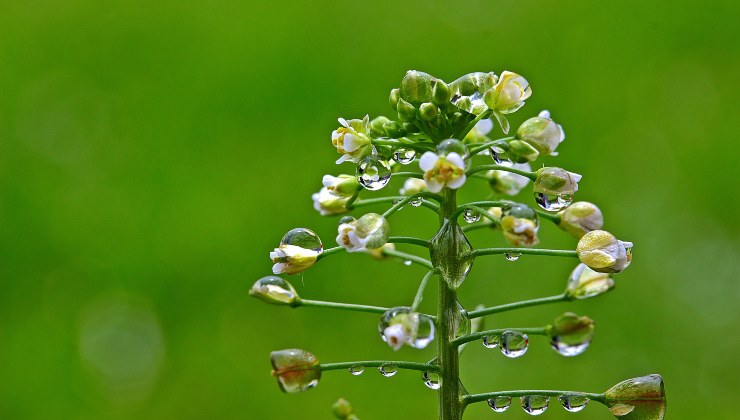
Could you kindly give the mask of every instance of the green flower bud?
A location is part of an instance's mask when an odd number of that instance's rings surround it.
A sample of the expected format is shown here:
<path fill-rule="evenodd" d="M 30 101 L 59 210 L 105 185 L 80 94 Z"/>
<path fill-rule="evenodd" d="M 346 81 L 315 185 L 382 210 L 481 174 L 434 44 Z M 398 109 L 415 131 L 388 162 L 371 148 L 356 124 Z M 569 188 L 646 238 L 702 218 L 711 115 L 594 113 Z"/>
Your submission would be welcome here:
<path fill-rule="evenodd" d="M 591 269 L 585 264 L 581 263 L 574 270 L 570 275 L 565 293 L 570 299 L 584 299 L 593 297 L 607 292 L 613 288 L 615 284 L 609 273 L 603 273 L 597 272 Z"/>
<path fill-rule="evenodd" d="M 532 92 L 527 80 L 518 74 L 508 71 L 504 71 L 493 88 L 485 92 L 484 101 L 487 106 L 498 113 L 503 114 L 513 113 L 524 105 L 524 101 L 530 97 Z"/>
<path fill-rule="evenodd" d="M 530 180 L 527 177 L 510 172 L 501 170 L 488 171 L 487 176 L 489 180 L 489 184 L 493 191 L 498 193 L 512 196 L 518 194 L 523 188 L 527 186 Z M 512 164 L 505 161 L 500 166 L 507 166 L 522 170 L 529 172 L 531 169 L 529 163 L 517 164 Z"/>
<path fill-rule="evenodd" d="M 534 186 L 535 192 L 541 192 L 547 194 L 561 195 L 566 194 L 571 195 L 578 190 L 578 183 L 582 177 L 581 175 L 569 172 L 561 168 L 553 167 L 546 167 L 538 170 Z"/>
<path fill-rule="evenodd" d="M 401 82 L 400 91 L 400 98 L 414 105 L 418 106 L 422 103 L 427 102 L 431 102 L 433 98 L 433 84 L 436 79 L 427 73 L 412 70 L 407 72 Z"/>
<path fill-rule="evenodd" d="M 268 303 L 280 305 L 288 305 L 292 306 L 299 298 L 297 293 L 291 284 L 282 278 L 274 276 L 267 276 L 256 281 L 248 293 L 252 296 L 258 298 Z"/>
<path fill-rule="evenodd" d="M 606 402 L 614 416 L 626 420 L 660 420 L 664 419 L 666 408 L 666 400 L 663 379 L 660 375 L 656 374 L 630 379 L 619 383 L 605 392 Z"/>
<path fill-rule="evenodd" d="M 407 122 L 412 121 L 416 118 L 416 114 L 417 110 L 412 104 L 408 102 L 401 98 L 398 103 L 397 112 L 398 110 L 398 115 L 400 119 Z"/>
<path fill-rule="evenodd" d="M 376 137 L 380 137 L 385 135 L 384 125 L 392 121 L 384 116 L 379 116 L 370 121 L 370 129 L 372 134 Z"/>
<path fill-rule="evenodd" d="M 383 130 L 388 137 L 394 138 L 398 138 L 402 137 L 406 135 L 406 131 L 400 123 L 396 121 L 390 121 L 383 124 Z"/>
<path fill-rule="evenodd" d="M 518 140 L 513 140 L 509 142 L 510 149 L 509 156 L 513 157 L 515 156 L 521 159 L 516 159 L 517 162 L 526 161 L 533 161 L 537 159 L 539 155 L 538 150 L 528 143 L 524 141 Z"/>
<path fill-rule="evenodd" d="M 432 86 L 433 103 L 440 106 L 444 106 L 450 103 L 451 95 L 451 91 L 448 85 L 442 80 L 437 79 L 432 82 L 433 88 Z"/>
<path fill-rule="evenodd" d="M 356 220 L 346 221 L 344 219 L 340 220 L 340 224 L 338 230 L 337 243 L 345 248 L 350 252 L 364 251 L 368 249 L 377 249 L 382 247 L 386 244 L 390 229 L 387 220 L 380 215 L 375 213 L 368 213 Z"/>
<path fill-rule="evenodd" d="M 633 244 L 629 242 L 624 242 L 619 240 L 609 232 L 601 230 L 595 230 L 584 235 L 579 241 L 577 247 L 578 256 L 581 261 L 594 271 L 606 273 L 616 273 L 621 271 L 628 267 L 632 258 L 631 249 Z"/>
<path fill-rule="evenodd" d="M 551 346 L 562 355 L 567 356 L 575 356 L 584 352 L 592 340 L 595 330 L 594 321 L 586 316 L 579 316 L 574 313 L 568 312 L 558 317 L 551 326 L 548 326 L 547 331 Z"/>
<path fill-rule="evenodd" d="M 431 121 L 435 119 L 441 113 L 438 107 L 432 103 L 422 103 L 419 109 L 420 116 L 423 120 L 427 121 Z"/>
<path fill-rule="evenodd" d="M 318 383 L 321 376 L 321 372 L 318 359 L 312 354 L 306 351 L 298 349 L 284 349 L 286 350 L 273 351 L 270 356 L 273 369 L 272 375 L 277 377 L 279 386 L 283 392 L 290 393 L 302 392 L 315 387 Z"/>
<path fill-rule="evenodd" d="M 560 217 L 560 221 L 558 225 L 561 229 L 569 233 L 575 237 L 580 238 L 587 233 L 591 231 L 603 228 L 604 222 L 603 216 L 599 208 L 595 205 L 589 202 L 575 202 L 558 213 Z"/>
<path fill-rule="evenodd" d="M 407 133 L 418 133 L 419 131 L 418 127 L 416 127 L 413 123 L 409 122 L 402 122 L 402 129 Z"/>
<path fill-rule="evenodd" d="M 389 103 L 391 107 L 395 110 L 397 110 L 397 105 L 399 101 L 400 97 L 400 89 L 396 88 L 391 90 L 389 97 Z"/>
<path fill-rule="evenodd" d="M 334 403 L 332 407 L 334 415 L 339 419 L 346 420 L 349 416 L 353 414 L 353 410 L 351 405 L 346 399 L 340 398 Z"/>
<path fill-rule="evenodd" d="M 550 116 L 549 111 L 542 111 L 538 117 L 531 118 L 525 121 L 518 129 L 516 137 L 528 143 L 536 149 L 544 156 L 551 155 L 557 155 L 555 150 L 560 143 L 564 140 L 565 136 L 561 126 L 548 117 Z"/>

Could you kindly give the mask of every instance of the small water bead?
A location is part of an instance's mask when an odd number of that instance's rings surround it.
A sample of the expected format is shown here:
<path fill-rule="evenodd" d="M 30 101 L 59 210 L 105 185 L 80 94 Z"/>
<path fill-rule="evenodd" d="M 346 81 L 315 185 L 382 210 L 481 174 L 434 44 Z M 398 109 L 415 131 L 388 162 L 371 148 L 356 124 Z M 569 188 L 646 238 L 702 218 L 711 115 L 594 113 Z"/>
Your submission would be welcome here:
<path fill-rule="evenodd" d="M 496 148 L 492 147 L 490 149 L 490 154 L 494 162 L 499 165 L 503 163 L 505 161 L 500 157 L 500 153 Z"/>
<path fill-rule="evenodd" d="M 510 358 L 517 358 L 525 354 L 528 349 L 528 335 L 515 331 L 504 331 L 499 338 L 499 344 L 502 354 Z"/>
<path fill-rule="evenodd" d="M 452 321 L 452 325 L 455 331 L 455 337 L 460 337 L 471 333 L 472 323 L 469 317 L 467 312 L 459 302 L 456 302 L 457 310 Z"/>
<path fill-rule="evenodd" d="M 410 260 L 404 260 L 403 263 L 406 266 L 411 266 L 413 262 Z"/>
<path fill-rule="evenodd" d="M 437 153 L 442 156 L 445 156 L 450 153 L 456 153 L 464 159 L 466 159 L 470 156 L 467 148 L 464 143 L 458 140 L 454 139 L 448 139 L 440 142 L 436 149 Z"/>
<path fill-rule="evenodd" d="M 582 343 L 576 344 L 567 343 L 563 341 L 560 337 L 554 337 L 550 342 L 552 348 L 560 354 L 567 357 L 571 357 L 579 355 L 587 349 L 590 344 L 590 340 Z"/>
<path fill-rule="evenodd" d="M 520 253 L 505 253 L 505 256 L 506 260 L 511 261 L 516 261 L 520 258 L 522 254 Z"/>
<path fill-rule="evenodd" d="M 409 204 L 413 207 L 418 207 L 422 205 L 423 199 L 422 197 L 416 197 L 409 201 Z"/>
<path fill-rule="evenodd" d="M 563 395 L 558 397 L 558 399 L 562 405 L 564 409 L 570 412 L 577 412 L 581 411 L 585 408 L 589 401 L 589 399 L 585 396 L 577 394 L 571 394 L 567 395 Z"/>
<path fill-rule="evenodd" d="M 452 93 L 451 103 L 461 109 L 472 114 L 478 115 L 488 109 L 488 107 L 483 100 L 485 92 L 493 87 L 497 81 L 497 77 L 492 73 L 474 72 L 463 76 L 454 81 L 450 85 L 450 89 Z"/>
<path fill-rule="evenodd" d="M 358 164 L 356 172 L 359 182 L 365 189 L 372 190 L 377 190 L 381 189 L 387 185 L 391 176 L 391 168 L 390 163 L 377 157 L 372 155 L 366 157 Z"/>
<path fill-rule="evenodd" d="M 520 398 L 522 407 L 524 411 L 531 415 L 539 415 L 545 412 L 549 405 L 550 398 L 546 396 L 536 395 L 532 395 L 528 396 L 523 396 Z"/>
<path fill-rule="evenodd" d="M 349 372 L 354 376 L 358 376 L 362 374 L 365 370 L 364 366 L 353 366 L 349 368 Z"/>
<path fill-rule="evenodd" d="M 439 375 L 434 372 L 424 372 L 422 375 L 422 379 L 425 385 L 429 388 L 433 390 L 437 390 L 441 387 L 440 379 Z"/>
<path fill-rule="evenodd" d="M 399 368 L 394 365 L 383 365 L 379 367 L 378 368 L 379 372 L 385 377 L 391 377 L 398 373 L 398 369 Z"/>
<path fill-rule="evenodd" d="M 470 209 L 466 209 L 464 212 L 463 216 L 464 220 L 468 223 L 473 223 L 477 222 L 481 219 L 481 215 L 477 211 Z"/>
<path fill-rule="evenodd" d="M 482 342 L 483 346 L 487 348 L 492 349 L 497 347 L 499 343 L 499 336 L 497 335 L 491 335 L 489 336 L 484 336 L 482 340 Z"/>
<path fill-rule="evenodd" d="M 501 396 L 493 398 L 487 400 L 488 405 L 493 411 L 501 413 L 506 411 L 510 406 L 513 399 L 509 396 Z"/>
<path fill-rule="evenodd" d="M 280 246 L 289 246 L 287 245 L 297 246 L 302 248 L 312 250 L 321 253 L 323 250 L 323 245 L 318 235 L 311 230 L 306 228 L 295 228 L 286 233 L 281 240 Z"/>
<path fill-rule="evenodd" d="M 394 152 L 394 160 L 403 165 L 409 164 L 413 162 L 416 156 L 416 151 L 409 149 L 402 148 L 398 149 Z"/>
<path fill-rule="evenodd" d="M 550 194 L 542 192 L 535 192 L 534 195 L 535 200 L 541 208 L 547 211 L 554 212 L 562 210 L 572 204 L 574 197 L 572 194 Z"/>
<path fill-rule="evenodd" d="M 405 344 L 415 348 L 425 348 L 429 343 L 433 341 L 435 333 L 434 321 L 426 315 L 414 312 L 408 307 L 396 307 L 390 309 L 384 313 L 378 325 L 379 332 L 384 342 L 388 342 L 389 338 L 386 335 L 386 331 L 391 325 L 400 324 L 404 329 L 407 335 Z"/>

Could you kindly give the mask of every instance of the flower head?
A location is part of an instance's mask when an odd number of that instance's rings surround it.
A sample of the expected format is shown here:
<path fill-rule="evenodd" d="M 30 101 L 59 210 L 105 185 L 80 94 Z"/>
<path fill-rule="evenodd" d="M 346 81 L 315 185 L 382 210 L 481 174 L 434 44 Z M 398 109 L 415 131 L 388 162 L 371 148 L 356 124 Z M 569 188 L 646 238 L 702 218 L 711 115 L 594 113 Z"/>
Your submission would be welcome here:
<path fill-rule="evenodd" d="M 445 187 L 453 189 L 459 188 L 466 182 L 465 167 L 465 163 L 462 156 L 458 153 L 452 152 L 445 155 L 439 155 L 433 152 L 426 152 L 421 156 L 419 164 L 424 173 L 424 180 L 429 191 L 435 193 L 439 192 Z"/>
<path fill-rule="evenodd" d="M 491 187 L 495 192 L 512 196 L 518 194 L 521 190 L 527 186 L 530 181 L 527 177 L 510 172 L 501 170 L 494 170 L 488 172 L 489 183 Z M 531 171 L 530 163 L 515 164 L 505 161 L 500 164 L 500 166 L 506 166 L 525 171 Z"/>
<path fill-rule="evenodd" d="M 619 240 L 609 232 L 601 230 L 595 230 L 585 234 L 578 243 L 577 247 L 577 251 L 579 259 L 590 268 L 595 271 L 605 273 L 616 273 L 621 271 L 628 267 L 632 258 L 631 249 L 633 244 L 629 242 L 624 242 Z"/>
<path fill-rule="evenodd" d="M 560 220 L 558 226 L 563 230 L 578 238 L 591 231 L 603 228 L 604 222 L 602 213 L 597 206 L 589 202 L 576 202 L 567 207 L 559 212 Z"/>
<path fill-rule="evenodd" d="M 377 249 L 383 247 L 387 242 L 389 230 L 389 225 L 386 219 L 380 215 L 375 213 L 368 213 L 356 220 L 348 217 L 341 220 L 338 229 L 337 243 L 345 248 L 350 252 L 364 251 L 368 249 Z"/>
<path fill-rule="evenodd" d="M 370 135 L 370 129 L 369 116 L 366 115 L 362 120 L 356 119 L 352 119 L 348 121 L 343 118 L 338 119 L 341 127 L 332 132 L 332 142 L 342 156 L 335 162 L 338 164 L 347 161 L 358 163 L 364 157 L 372 152 L 372 148 Z"/>
<path fill-rule="evenodd" d="M 557 147 L 565 138 L 564 132 L 561 126 L 552 120 L 548 111 L 543 111 L 537 116 L 527 120 L 517 129 L 516 138 L 528 143 L 532 146 L 543 156 L 551 155 L 554 156 L 558 154 L 554 151 Z"/>
<path fill-rule="evenodd" d="M 273 369 L 272 375 L 277 377 L 279 386 L 283 392 L 290 393 L 302 392 L 315 387 L 318 383 L 321 376 L 321 372 L 318 359 L 312 354 L 306 351 L 299 349 L 284 349 L 286 350 L 273 351 L 270 356 Z"/>
<path fill-rule="evenodd" d="M 325 175 L 322 181 L 323 187 L 319 192 L 312 195 L 314 203 L 314 207 L 322 216 L 327 215 L 341 214 L 349 211 L 347 204 L 352 197 L 357 193 L 361 187 L 355 176 L 342 174 L 336 177 L 329 175 Z"/>

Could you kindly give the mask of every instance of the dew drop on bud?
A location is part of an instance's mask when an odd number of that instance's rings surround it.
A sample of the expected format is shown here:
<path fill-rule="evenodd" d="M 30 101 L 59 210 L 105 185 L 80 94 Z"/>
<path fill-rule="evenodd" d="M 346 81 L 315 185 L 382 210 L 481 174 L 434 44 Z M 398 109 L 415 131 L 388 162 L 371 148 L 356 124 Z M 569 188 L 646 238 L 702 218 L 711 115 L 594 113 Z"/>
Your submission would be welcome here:
<path fill-rule="evenodd" d="M 438 390 L 440 387 L 440 379 L 438 374 L 434 372 L 424 372 L 422 375 L 422 379 L 425 385 L 429 388 L 433 390 Z"/>
<path fill-rule="evenodd" d="M 504 161 L 505 160 L 501 159 L 499 152 L 493 147 L 491 147 L 490 150 L 490 154 L 494 162 L 499 165 L 503 163 Z"/>
<path fill-rule="evenodd" d="M 323 245 L 318 235 L 309 229 L 303 228 L 295 228 L 286 233 L 281 240 L 280 246 L 285 246 L 289 245 L 296 246 L 306 249 L 312 250 L 321 253 L 323 250 Z"/>
<path fill-rule="evenodd" d="M 412 207 L 418 207 L 422 205 L 423 199 L 422 197 L 417 197 L 410 200 L 409 203 Z"/>
<path fill-rule="evenodd" d="M 481 219 L 481 215 L 477 211 L 470 209 L 466 209 L 464 212 L 463 216 L 464 220 L 468 223 L 473 223 L 477 222 Z"/>
<path fill-rule="evenodd" d="M 357 166 L 356 174 L 358 178 L 358 182 L 365 188 L 369 190 L 377 190 L 381 189 L 387 185 L 391 176 L 391 169 L 390 165 L 387 161 L 379 159 L 378 157 L 371 155 L 364 158 Z"/>
<path fill-rule="evenodd" d="M 385 377 L 391 377 L 395 375 L 398 371 L 398 368 L 394 365 L 383 365 L 378 368 L 378 369 L 381 374 Z"/>
<path fill-rule="evenodd" d="M 492 349 L 497 347 L 499 343 L 498 344 L 499 337 L 496 335 L 491 335 L 487 336 L 483 336 L 482 342 L 483 346 L 487 348 Z"/>
<path fill-rule="evenodd" d="M 564 409 L 570 412 L 578 412 L 584 409 L 588 403 L 589 399 L 583 395 L 575 394 L 570 394 L 568 395 L 563 395 L 558 397 L 558 399 L 562 405 Z"/>
<path fill-rule="evenodd" d="M 353 366 L 349 368 L 349 372 L 354 376 L 358 376 L 362 374 L 364 372 L 365 368 L 363 366 L 357 365 L 359 366 Z"/>
<path fill-rule="evenodd" d="M 550 342 L 551 346 L 555 351 L 564 356 L 570 357 L 579 355 L 585 351 L 588 347 L 590 343 L 590 339 L 587 341 L 580 343 L 569 343 L 565 341 L 559 336 L 554 336 Z"/>
<path fill-rule="evenodd" d="M 548 407 L 550 398 L 546 396 L 536 395 L 531 395 L 529 396 L 522 396 L 520 400 L 521 401 L 521 405 L 524 411 L 531 415 L 539 415 L 545 412 Z"/>
<path fill-rule="evenodd" d="M 516 358 L 525 354 L 528 349 L 528 336 L 519 332 L 513 331 L 505 331 L 499 338 L 499 344 L 502 354 L 510 358 Z"/>
<path fill-rule="evenodd" d="M 402 148 L 394 151 L 394 160 L 403 165 L 411 164 L 415 158 L 416 154 L 415 150 Z"/>
<path fill-rule="evenodd" d="M 403 263 L 405 266 L 410 266 L 412 265 L 412 261 L 410 260 L 404 260 Z"/>
<path fill-rule="evenodd" d="M 547 211 L 554 212 L 559 211 L 569 206 L 573 202 L 574 196 L 571 194 L 549 194 L 542 192 L 535 192 L 534 195 L 535 200 L 541 208 Z"/>
<path fill-rule="evenodd" d="M 493 411 L 498 412 L 504 412 L 510 407 L 512 399 L 510 396 L 499 396 L 494 398 L 488 399 L 487 402 L 489 406 Z"/>
<path fill-rule="evenodd" d="M 511 261 L 516 261 L 520 258 L 522 254 L 520 253 L 505 253 L 505 256 L 506 260 Z"/>
<path fill-rule="evenodd" d="M 411 311 L 411 308 L 402 306 L 389 309 L 382 316 L 378 325 L 378 330 L 383 341 L 387 343 L 391 340 L 397 339 L 394 335 L 387 336 L 388 332 L 388 328 L 394 325 L 399 325 L 403 327 L 404 335 L 404 343 L 414 348 L 422 349 L 434 340 L 435 330 L 434 321 L 429 316 Z"/>

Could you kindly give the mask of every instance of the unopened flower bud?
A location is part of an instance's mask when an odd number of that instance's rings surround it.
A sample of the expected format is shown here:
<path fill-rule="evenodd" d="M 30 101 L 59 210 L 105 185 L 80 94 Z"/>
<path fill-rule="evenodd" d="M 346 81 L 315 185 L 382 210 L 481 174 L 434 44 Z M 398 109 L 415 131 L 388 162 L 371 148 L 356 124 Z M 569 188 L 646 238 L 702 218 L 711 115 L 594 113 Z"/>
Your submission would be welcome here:
<path fill-rule="evenodd" d="M 390 91 L 389 99 L 389 103 L 394 110 L 397 110 L 397 105 L 399 101 L 400 97 L 400 89 L 396 88 L 395 88 Z"/>
<path fill-rule="evenodd" d="M 356 176 L 341 174 L 335 177 L 330 175 L 325 175 L 322 180 L 323 187 L 319 192 L 312 195 L 314 203 L 314 207 L 322 215 L 332 215 L 344 213 L 349 211 L 347 205 L 349 201 L 361 188 Z"/>
<path fill-rule="evenodd" d="M 345 161 L 358 162 L 372 151 L 372 146 L 370 136 L 369 116 L 366 115 L 362 120 L 356 119 L 348 120 L 341 118 L 338 120 L 342 126 L 332 133 L 332 142 L 342 156 L 335 162 L 338 164 Z"/>
<path fill-rule="evenodd" d="M 370 121 L 370 127 L 372 134 L 376 137 L 386 136 L 385 135 L 384 125 L 391 122 L 391 120 L 384 116 L 379 116 Z"/>
<path fill-rule="evenodd" d="M 630 379 L 619 383 L 611 388 L 605 393 L 606 399 L 606 403 L 613 415 L 621 419 L 628 420 L 660 420 L 664 419 L 666 408 L 666 400 L 663 379 L 660 375 L 656 374 Z"/>
<path fill-rule="evenodd" d="M 288 274 L 295 274 L 303 271 L 311 267 L 317 260 L 318 255 L 323 251 L 323 246 L 318 236 L 310 230 L 305 228 L 296 228 L 285 234 L 280 243 L 279 247 L 269 254 L 274 264 L 272 273 L 277 274 L 283 273 Z"/>
<path fill-rule="evenodd" d="M 256 281 L 248 293 L 252 296 L 258 298 L 268 303 L 280 305 L 293 305 L 298 298 L 298 294 L 290 283 L 280 277 L 272 276 L 267 276 Z"/>
<path fill-rule="evenodd" d="M 503 170 L 494 170 L 489 172 L 488 173 L 489 185 L 495 192 L 512 196 L 518 194 L 521 190 L 527 186 L 530 181 L 527 177 Z M 514 164 L 504 161 L 500 165 L 529 172 L 531 169 L 529 163 L 518 164 Z"/>
<path fill-rule="evenodd" d="M 559 227 L 577 238 L 580 238 L 587 233 L 591 231 L 603 228 L 604 222 L 602 213 L 597 206 L 589 202 L 575 202 L 558 213 L 560 217 Z"/>
<path fill-rule="evenodd" d="M 547 332 L 552 348 L 562 355 L 567 356 L 575 356 L 584 352 L 592 340 L 595 330 L 595 325 L 593 320 L 585 316 L 579 316 L 574 313 L 568 312 L 558 317 L 551 326 L 548 326 Z"/>
<path fill-rule="evenodd" d="M 509 142 L 510 149 L 509 154 L 514 160 L 518 162 L 529 161 L 533 161 L 537 159 L 539 155 L 539 151 L 535 148 L 529 143 L 524 141 L 518 140 L 513 140 Z"/>
<path fill-rule="evenodd" d="M 349 416 L 353 414 L 353 410 L 351 404 L 345 398 L 340 398 L 334 403 L 332 407 L 334 415 L 339 419 L 346 420 Z"/>
<path fill-rule="evenodd" d="M 609 232 L 601 230 L 595 230 L 585 234 L 579 241 L 577 247 L 577 251 L 580 261 L 595 271 L 606 273 L 616 273 L 621 271 L 628 267 L 632 258 L 631 249 L 633 244 L 629 242 L 624 242 L 619 240 Z"/>
<path fill-rule="evenodd" d="M 553 167 L 546 167 L 538 170 L 533 188 L 535 199 L 539 206 L 548 211 L 557 211 L 563 209 L 572 203 L 574 194 L 578 189 L 578 183 L 581 179 L 581 175 L 569 172 L 561 168 Z"/>
<path fill-rule="evenodd" d="M 504 71 L 501 75 L 493 89 L 487 91 L 484 97 L 484 101 L 488 107 L 501 114 L 506 114 L 513 113 L 524 105 L 524 101 L 530 97 L 532 92 L 528 82 L 524 77 L 512 72 Z"/>
<path fill-rule="evenodd" d="M 401 124 L 396 121 L 390 121 L 383 124 L 383 129 L 386 136 L 393 138 L 397 138 L 402 137 L 406 135 L 406 131 Z"/>
<path fill-rule="evenodd" d="M 538 216 L 534 210 L 524 204 L 511 202 L 502 206 L 502 215 L 500 224 L 505 237 L 510 244 L 517 247 L 530 247 L 538 244 L 539 242 L 537 235 L 539 224 Z"/>
<path fill-rule="evenodd" d="M 399 191 L 400 194 L 405 196 L 412 195 L 422 192 L 427 190 L 426 183 L 424 180 L 416 178 L 409 178 L 405 180 L 402 188 Z"/>
<path fill-rule="evenodd" d="M 302 392 L 315 387 L 318 383 L 321 376 L 321 372 L 318 359 L 312 354 L 306 351 L 298 349 L 284 349 L 286 350 L 273 351 L 270 356 L 273 369 L 272 375 L 277 377 L 279 386 L 283 392 L 290 393 Z"/>
<path fill-rule="evenodd" d="M 565 136 L 561 126 L 549 118 L 549 112 L 543 111 L 536 117 L 531 118 L 527 120 L 521 125 L 517 131 L 517 138 L 526 142 L 538 150 L 539 154 L 544 156 L 551 155 L 557 155 L 555 150 L 560 143 L 564 140 Z"/>
<path fill-rule="evenodd" d="M 414 120 L 416 117 L 416 108 L 410 102 L 403 100 L 405 99 L 400 99 L 398 103 L 397 109 L 398 115 L 401 120 L 406 122 Z"/>
<path fill-rule="evenodd" d="M 580 263 L 570 275 L 565 293 L 570 299 L 584 299 L 593 297 L 610 291 L 615 285 L 614 280 L 610 277 L 609 273 L 605 273 L 597 272 L 591 269 L 586 264 Z"/>
<path fill-rule="evenodd" d="M 433 83 L 436 79 L 432 76 L 426 73 L 413 70 L 409 70 L 401 81 L 400 90 L 400 98 L 412 104 L 417 106 L 425 102 L 431 102 L 433 98 Z"/>
<path fill-rule="evenodd" d="M 437 117 L 440 113 L 439 108 L 435 104 L 426 102 L 428 103 L 422 103 L 419 109 L 420 116 L 423 120 L 427 121 L 431 121 Z"/>
<path fill-rule="evenodd" d="M 381 248 L 387 242 L 389 231 L 389 225 L 386 219 L 380 215 L 375 213 L 368 213 L 356 220 L 341 222 L 338 229 L 337 243 L 341 246 L 345 247 L 349 252 L 365 251 L 367 249 L 374 249 Z"/>
<path fill-rule="evenodd" d="M 377 260 L 384 260 L 388 258 L 384 251 L 387 250 L 394 251 L 396 246 L 392 243 L 385 243 L 382 247 L 375 249 L 366 249 L 365 252 L 369 254 L 373 258 Z"/>
<path fill-rule="evenodd" d="M 451 91 L 448 85 L 442 80 L 437 79 L 432 82 L 432 89 L 433 103 L 437 105 L 441 106 L 449 104 L 451 97 Z"/>

